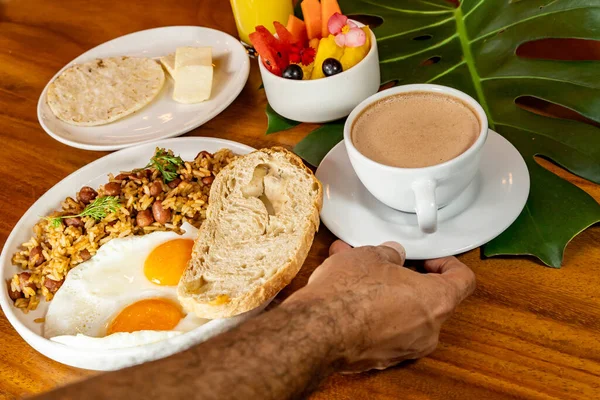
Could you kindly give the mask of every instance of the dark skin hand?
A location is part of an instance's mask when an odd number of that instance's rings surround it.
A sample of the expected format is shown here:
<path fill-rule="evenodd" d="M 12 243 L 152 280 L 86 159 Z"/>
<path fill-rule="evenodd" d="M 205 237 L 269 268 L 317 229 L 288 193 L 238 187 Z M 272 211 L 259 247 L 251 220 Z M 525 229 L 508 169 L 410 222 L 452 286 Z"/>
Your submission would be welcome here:
<path fill-rule="evenodd" d="M 296 292 L 278 307 L 255 318 L 230 331 L 177 355 L 101 376 L 45 394 L 38 399 L 79 399 L 84 392 L 86 399 L 169 399 L 176 398 L 199 399 L 275 399 L 302 398 L 315 388 L 324 377 L 334 372 L 355 372 L 387 368 L 404 360 L 420 358 L 432 352 L 437 344 L 441 326 L 461 301 L 471 294 L 475 286 L 474 272 L 453 257 L 425 261 L 426 274 L 421 274 L 404 267 L 404 248 L 391 241 L 381 246 L 353 248 L 338 240 L 330 247 L 330 257 L 312 274 L 306 287 Z"/>

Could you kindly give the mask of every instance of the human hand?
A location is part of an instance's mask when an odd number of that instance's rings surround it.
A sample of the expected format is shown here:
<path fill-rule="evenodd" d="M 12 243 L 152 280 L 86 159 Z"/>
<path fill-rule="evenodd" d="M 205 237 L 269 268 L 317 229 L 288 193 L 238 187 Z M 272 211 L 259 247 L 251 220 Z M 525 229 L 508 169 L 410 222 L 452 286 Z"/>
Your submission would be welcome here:
<path fill-rule="evenodd" d="M 451 314 L 461 301 L 470 295 L 475 287 L 475 274 L 454 256 L 425 261 L 426 274 L 421 274 L 404 267 L 405 255 L 404 249 L 398 243 L 390 242 L 380 246 L 367 246 L 353 249 L 343 241 L 337 241 L 330 247 L 330 257 L 312 274 L 306 287 L 295 293 L 286 302 L 312 302 L 320 309 L 325 307 L 328 320 L 335 328 L 335 333 L 339 341 L 336 358 L 342 372 L 357 372 L 373 369 L 383 369 L 408 359 L 420 358 L 432 352 L 437 346 L 441 325 Z"/>
<path fill-rule="evenodd" d="M 330 256 L 312 275 L 307 286 L 294 293 L 279 306 L 188 350 L 164 359 L 103 375 L 47 394 L 44 399 L 79 399 L 84 392 L 89 399 L 176 398 L 231 399 L 259 398 L 264 399 L 303 398 L 326 376 L 333 371 L 357 372 L 375 368 L 382 369 L 404 360 L 425 356 L 436 347 L 441 326 L 458 304 L 474 290 L 475 278 L 470 269 L 453 257 L 427 261 L 424 266 L 430 273 L 420 274 L 402 266 L 405 258 L 404 249 L 396 243 L 354 249 L 339 240 L 330 247 Z"/>

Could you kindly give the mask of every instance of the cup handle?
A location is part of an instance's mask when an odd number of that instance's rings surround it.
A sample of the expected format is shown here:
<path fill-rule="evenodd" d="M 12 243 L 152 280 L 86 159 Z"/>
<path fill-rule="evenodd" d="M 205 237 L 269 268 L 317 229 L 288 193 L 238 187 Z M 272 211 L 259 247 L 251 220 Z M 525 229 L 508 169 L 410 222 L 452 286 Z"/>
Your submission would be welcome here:
<path fill-rule="evenodd" d="M 435 180 L 422 180 L 412 183 L 412 189 L 415 196 L 416 212 L 419 226 L 422 232 L 427 233 L 434 233 L 437 229 L 437 211 L 438 211 L 435 194 L 436 184 Z"/>

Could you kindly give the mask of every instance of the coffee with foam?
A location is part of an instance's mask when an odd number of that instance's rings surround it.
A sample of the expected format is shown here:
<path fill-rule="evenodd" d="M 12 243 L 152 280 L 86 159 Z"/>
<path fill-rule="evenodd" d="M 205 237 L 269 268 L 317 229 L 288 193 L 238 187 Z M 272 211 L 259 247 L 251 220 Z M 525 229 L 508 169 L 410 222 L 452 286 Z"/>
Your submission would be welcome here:
<path fill-rule="evenodd" d="M 417 91 L 396 94 L 380 100 L 366 108 L 356 119 L 351 129 L 351 139 L 357 150 L 369 159 L 385 165 L 404 168 L 419 168 L 440 164 L 458 157 L 472 146 L 480 135 L 481 123 L 474 110 L 463 101 L 450 95 L 433 92 Z"/>

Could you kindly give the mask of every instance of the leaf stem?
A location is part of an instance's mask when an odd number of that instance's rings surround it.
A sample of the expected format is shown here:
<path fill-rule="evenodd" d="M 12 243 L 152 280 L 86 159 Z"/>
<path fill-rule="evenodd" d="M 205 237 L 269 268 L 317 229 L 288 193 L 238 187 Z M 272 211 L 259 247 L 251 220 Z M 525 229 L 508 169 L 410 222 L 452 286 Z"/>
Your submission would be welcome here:
<path fill-rule="evenodd" d="M 457 34 L 451 36 L 436 44 L 421 50 L 417 51 L 413 53 L 404 55 L 390 59 L 386 59 L 380 60 L 380 64 L 388 63 L 397 61 L 405 59 L 424 53 L 431 51 L 431 50 L 439 48 L 450 42 L 456 38 Z"/>
<path fill-rule="evenodd" d="M 431 83 L 440 78 L 450 73 L 459 67 L 465 64 L 465 62 L 464 60 L 447 69 L 443 72 L 427 81 L 426 83 Z"/>
<path fill-rule="evenodd" d="M 476 68 L 473 55 L 471 49 L 463 14 L 461 7 L 457 7 L 454 12 L 457 26 L 457 31 L 461 46 L 464 55 L 464 59 L 467 64 L 477 96 L 477 99 L 481 105 L 488 117 L 488 121 L 490 129 L 494 129 L 494 125 L 489 110 L 481 84 L 481 79 Z"/>
<path fill-rule="evenodd" d="M 387 36 L 378 37 L 376 38 L 378 43 L 388 39 L 404 36 L 412 33 L 439 26 L 454 20 L 454 16 L 450 17 L 442 20 L 429 25 L 423 26 L 418 27 L 410 30 L 401 32 L 397 34 L 391 34 Z"/>

